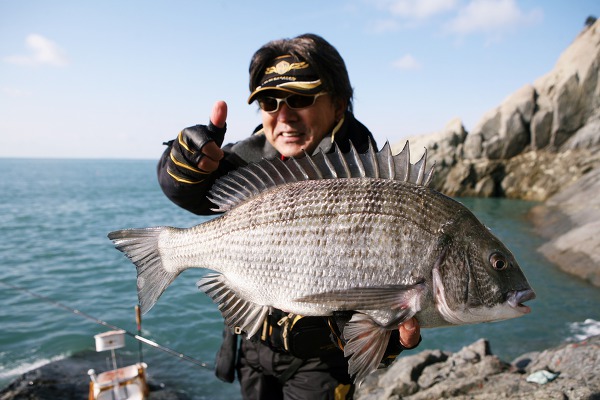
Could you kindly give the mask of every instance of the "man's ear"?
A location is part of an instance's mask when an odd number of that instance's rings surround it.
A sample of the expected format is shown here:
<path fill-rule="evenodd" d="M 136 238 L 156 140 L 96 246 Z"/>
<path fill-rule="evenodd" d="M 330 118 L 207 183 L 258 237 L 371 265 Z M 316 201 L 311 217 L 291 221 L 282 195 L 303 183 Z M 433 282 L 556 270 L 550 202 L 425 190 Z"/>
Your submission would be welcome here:
<path fill-rule="evenodd" d="M 335 114 L 336 122 L 340 121 L 343 118 L 348 105 L 348 101 L 341 99 L 336 99 L 335 101 L 334 99 Z"/>

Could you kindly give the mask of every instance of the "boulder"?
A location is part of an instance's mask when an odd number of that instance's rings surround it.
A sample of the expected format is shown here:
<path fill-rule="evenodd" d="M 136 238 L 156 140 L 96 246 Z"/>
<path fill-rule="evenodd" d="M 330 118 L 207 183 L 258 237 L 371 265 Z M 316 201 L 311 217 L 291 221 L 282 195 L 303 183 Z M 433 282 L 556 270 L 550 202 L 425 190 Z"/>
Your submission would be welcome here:
<path fill-rule="evenodd" d="M 592 117 L 583 127 L 578 130 L 564 143 L 562 147 L 564 150 L 583 149 L 591 149 L 600 147 L 600 115 Z"/>
<path fill-rule="evenodd" d="M 540 352 L 524 354 L 510 363 L 501 360 L 491 352 L 488 340 L 481 339 L 453 354 L 437 350 L 426 350 L 415 355 L 399 358 L 387 369 L 377 371 L 366 379 L 359 387 L 355 395 L 355 400 L 396 399 L 414 400 L 427 399 L 563 399 L 569 398 L 584 399 L 594 399 L 600 397 L 600 376 L 598 368 L 598 360 L 600 356 L 600 336 L 595 336 L 576 343 L 568 343 Z"/>
<path fill-rule="evenodd" d="M 540 247 L 540 252 L 565 271 L 578 276 L 600 288 L 600 168 L 596 168 L 591 171 L 549 199 L 545 204 L 534 207 L 529 214 L 538 233 L 549 240 Z"/>
<path fill-rule="evenodd" d="M 531 122 L 531 147 L 534 151 L 545 148 L 550 144 L 550 140 L 553 120 L 553 112 L 551 108 L 547 107 L 541 107 L 534 115 Z"/>

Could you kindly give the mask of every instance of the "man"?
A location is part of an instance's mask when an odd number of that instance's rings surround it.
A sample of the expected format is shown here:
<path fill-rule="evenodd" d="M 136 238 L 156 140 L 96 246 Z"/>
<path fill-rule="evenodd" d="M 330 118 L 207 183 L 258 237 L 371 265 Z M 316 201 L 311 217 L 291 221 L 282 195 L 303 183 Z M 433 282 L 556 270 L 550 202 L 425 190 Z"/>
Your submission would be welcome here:
<path fill-rule="evenodd" d="M 305 153 L 312 154 L 318 151 L 331 152 L 336 144 L 344 153 L 350 149 L 350 142 L 360 152 L 365 152 L 375 141 L 367 128 L 354 118 L 352 111 L 352 89 L 344 61 L 335 48 L 322 38 L 313 34 L 305 34 L 292 39 L 275 40 L 266 44 L 255 53 L 250 64 L 250 96 L 247 103 L 257 102 L 261 110 L 262 123 L 248 139 L 222 147 L 226 129 L 227 105 L 221 101 L 215 102 L 208 126 L 198 125 L 184 129 L 175 140 L 170 142 L 158 165 L 158 178 L 164 193 L 176 204 L 196 214 L 210 214 L 213 206 L 206 196 L 216 179 L 241 166 L 267 158 L 303 157 Z M 351 397 L 353 388 L 347 372 L 347 363 L 340 348 L 332 345 L 338 340 L 343 347 L 342 328 L 349 315 L 338 315 L 333 318 L 307 317 L 290 321 L 285 313 L 276 309 L 265 323 L 261 338 L 254 340 L 242 339 L 236 366 L 244 399 L 332 399 Z M 419 327 L 414 318 L 399 327 L 399 335 L 393 336 L 385 356 L 393 359 L 402 349 L 415 347 L 420 339 Z M 217 360 L 217 375 L 224 380 L 233 381 L 232 368 L 237 340 L 226 328 L 224 345 Z"/>

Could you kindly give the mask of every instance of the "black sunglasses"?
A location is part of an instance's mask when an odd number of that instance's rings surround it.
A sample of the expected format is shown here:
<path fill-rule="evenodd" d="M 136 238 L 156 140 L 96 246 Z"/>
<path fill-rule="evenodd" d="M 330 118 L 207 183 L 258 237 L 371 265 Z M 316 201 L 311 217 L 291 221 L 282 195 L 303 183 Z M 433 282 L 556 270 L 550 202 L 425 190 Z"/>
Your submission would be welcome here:
<path fill-rule="evenodd" d="M 318 97 L 326 94 L 326 92 L 322 92 L 314 95 L 303 95 L 293 94 L 283 98 L 279 98 L 268 96 L 262 96 L 257 99 L 260 108 L 264 111 L 269 113 L 273 113 L 279 111 L 280 103 L 284 102 L 289 108 L 294 110 L 306 108 L 313 105 Z"/>

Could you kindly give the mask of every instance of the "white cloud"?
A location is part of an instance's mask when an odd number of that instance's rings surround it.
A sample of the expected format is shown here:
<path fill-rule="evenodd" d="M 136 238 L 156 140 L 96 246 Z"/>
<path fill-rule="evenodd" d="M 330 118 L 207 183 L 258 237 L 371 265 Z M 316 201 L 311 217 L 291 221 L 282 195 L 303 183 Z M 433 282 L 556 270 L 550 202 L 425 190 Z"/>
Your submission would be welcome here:
<path fill-rule="evenodd" d="M 15 55 L 4 57 L 4 61 L 12 64 L 30 66 L 47 65 L 61 67 L 68 65 L 69 62 L 64 51 L 54 42 L 38 34 L 29 34 L 26 39 L 26 45 L 29 51 L 27 55 Z"/>
<path fill-rule="evenodd" d="M 392 64 L 394 68 L 404 70 L 417 70 L 421 68 L 421 64 L 410 54 L 407 54 L 395 61 Z"/>
<path fill-rule="evenodd" d="M 457 0 L 393 0 L 391 1 L 387 1 L 384 7 L 390 11 L 392 15 L 409 19 L 423 19 L 451 10 L 456 7 Z"/>
<path fill-rule="evenodd" d="M 529 12 L 525 12 L 519 8 L 515 0 L 472 0 L 469 4 L 460 11 L 457 16 L 446 25 L 445 29 L 451 33 L 464 34 L 469 34 L 474 32 L 499 33 L 513 29 L 518 26 L 531 24 L 539 22 L 542 17 L 542 11 L 539 9 L 534 9 Z"/>

